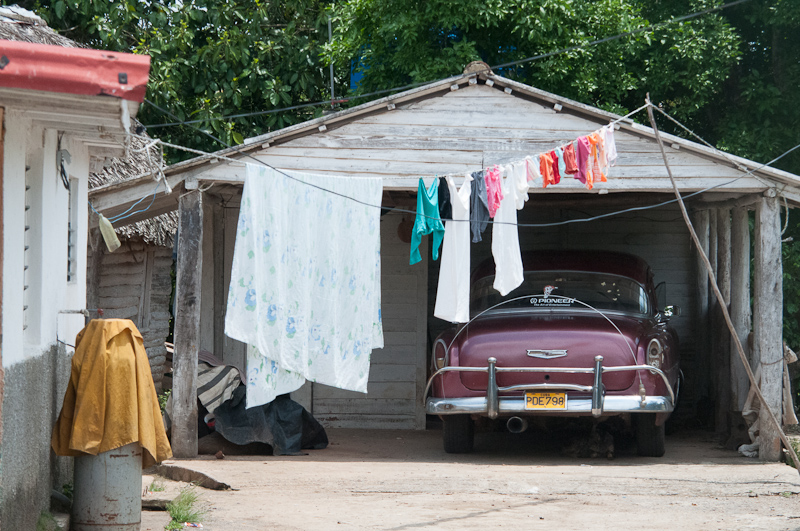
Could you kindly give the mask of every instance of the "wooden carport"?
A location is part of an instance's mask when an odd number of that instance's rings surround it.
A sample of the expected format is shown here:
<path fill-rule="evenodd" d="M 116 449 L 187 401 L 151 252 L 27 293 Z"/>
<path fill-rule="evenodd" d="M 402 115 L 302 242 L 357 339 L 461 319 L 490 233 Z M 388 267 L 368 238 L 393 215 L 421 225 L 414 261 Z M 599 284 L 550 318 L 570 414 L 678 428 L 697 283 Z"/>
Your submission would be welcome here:
<path fill-rule="evenodd" d="M 468 72 L 464 74 L 248 140 L 242 145 L 171 166 L 165 174 L 175 192 L 157 196 L 150 211 L 128 219 L 134 221 L 176 209 L 180 211 L 177 296 L 173 447 L 177 457 L 196 455 L 195 371 L 197 350 L 203 345 L 234 364 L 244 350 L 223 335 L 225 300 L 238 206 L 246 163 L 260 161 L 281 169 L 321 174 L 380 175 L 384 180 L 384 208 L 413 208 L 419 177 L 462 173 L 548 151 L 620 117 L 493 74 Z M 532 198 L 520 214 L 520 221 L 556 225 L 521 233 L 522 246 L 612 248 L 642 254 L 675 290 L 674 301 L 683 307 L 684 315 L 674 321 L 682 339 L 682 354 L 687 380 L 684 397 L 699 414 L 712 403 L 718 431 L 723 436 L 740 409 L 749 385 L 709 295 L 708 280 L 673 202 L 651 211 L 654 216 L 643 221 L 632 213 L 566 226 L 563 221 L 668 201 L 675 197 L 652 130 L 626 119 L 616 132 L 619 160 L 608 181 L 588 191 L 572 179 L 546 189 L 531 189 Z M 770 168 L 761 168 L 752 161 L 720 154 L 697 143 L 662 134 L 668 144 L 668 158 L 681 193 L 703 192 L 688 199 L 705 249 L 711 258 L 741 339 L 754 332 L 752 363 L 761 362 L 763 392 L 774 412 L 781 415 L 782 369 L 781 200 L 793 207 L 800 202 L 800 177 Z M 408 267 L 408 248 L 396 238 L 404 214 L 390 212 L 382 218 L 383 295 L 386 348 L 373 354 L 369 396 L 359 397 L 341 391 L 308 386 L 299 398 L 324 422 L 334 426 L 425 428 L 423 398 L 428 337 L 445 323 L 434 322 L 431 315 L 438 265 L 426 262 Z M 139 198 L 152 193 L 152 180 L 148 177 L 93 191 L 94 207 L 109 216 L 123 211 Z M 777 460 L 781 445 L 772 426 L 762 422 L 762 458 Z M 755 210 L 755 276 L 750 287 L 750 210 Z M 473 261 L 486 255 L 485 248 L 476 250 Z"/>

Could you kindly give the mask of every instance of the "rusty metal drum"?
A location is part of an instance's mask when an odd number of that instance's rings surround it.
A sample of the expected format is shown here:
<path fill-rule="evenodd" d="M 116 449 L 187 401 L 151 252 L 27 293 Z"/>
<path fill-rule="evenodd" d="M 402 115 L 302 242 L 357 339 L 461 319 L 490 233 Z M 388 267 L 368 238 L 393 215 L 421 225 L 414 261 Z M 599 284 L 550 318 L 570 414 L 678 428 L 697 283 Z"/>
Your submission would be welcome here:
<path fill-rule="evenodd" d="M 142 468 L 142 451 L 138 441 L 94 456 L 75 457 L 74 486 L 72 513 L 72 531 L 139 531 L 141 518 Z"/>

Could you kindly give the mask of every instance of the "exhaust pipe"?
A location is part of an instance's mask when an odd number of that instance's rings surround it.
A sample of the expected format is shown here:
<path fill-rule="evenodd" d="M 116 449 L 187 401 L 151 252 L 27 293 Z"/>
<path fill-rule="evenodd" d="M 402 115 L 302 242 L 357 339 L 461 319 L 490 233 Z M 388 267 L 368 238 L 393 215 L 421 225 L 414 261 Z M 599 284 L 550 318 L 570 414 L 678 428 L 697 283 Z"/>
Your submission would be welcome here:
<path fill-rule="evenodd" d="M 507 429 L 512 433 L 521 433 L 525 431 L 528 427 L 528 423 L 526 419 L 519 417 L 515 416 L 508 419 L 507 424 Z"/>

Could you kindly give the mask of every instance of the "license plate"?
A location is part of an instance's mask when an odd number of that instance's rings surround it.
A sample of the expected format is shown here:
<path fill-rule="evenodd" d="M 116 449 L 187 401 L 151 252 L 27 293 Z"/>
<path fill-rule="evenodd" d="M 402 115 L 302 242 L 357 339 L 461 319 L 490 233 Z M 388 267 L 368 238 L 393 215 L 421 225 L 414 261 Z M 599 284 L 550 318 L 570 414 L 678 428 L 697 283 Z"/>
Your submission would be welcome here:
<path fill-rule="evenodd" d="M 567 398 L 566 393 L 560 392 L 525 392 L 525 409 L 538 409 L 551 410 L 566 409 Z"/>

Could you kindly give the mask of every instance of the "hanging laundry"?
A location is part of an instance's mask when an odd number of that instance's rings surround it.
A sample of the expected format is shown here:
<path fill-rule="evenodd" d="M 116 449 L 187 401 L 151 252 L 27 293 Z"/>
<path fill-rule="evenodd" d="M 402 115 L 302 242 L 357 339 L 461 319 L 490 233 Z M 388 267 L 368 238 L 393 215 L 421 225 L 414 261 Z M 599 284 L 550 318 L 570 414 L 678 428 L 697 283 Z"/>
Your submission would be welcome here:
<path fill-rule="evenodd" d="M 432 234 L 432 260 L 437 260 L 439 256 L 439 250 L 444 234 L 444 226 L 440 218 L 438 203 L 438 191 L 439 179 L 435 179 L 427 191 L 421 177 L 418 186 L 417 201 L 417 210 L 415 222 L 412 232 L 410 259 L 410 265 L 414 265 L 422 260 L 419 248 L 422 236 Z"/>
<path fill-rule="evenodd" d="M 382 179 L 322 176 L 293 173 L 291 177 L 265 166 L 248 164 L 239 214 L 225 321 L 225 335 L 248 344 L 246 364 L 247 408 L 268 403 L 278 395 L 294 390 L 307 380 L 354 391 L 367 392 L 370 351 L 384 346 L 380 309 L 380 209 L 366 205 L 379 205 L 382 197 Z M 367 204 L 361 204 L 341 196 L 350 197 Z M 314 185 L 334 192 L 329 194 Z"/>
<path fill-rule="evenodd" d="M 439 178 L 438 191 L 438 204 L 440 217 L 442 221 L 452 219 L 452 210 L 450 197 L 450 193 L 445 177 Z"/>
<path fill-rule="evenodd" d="M 526 164 L 527 176 L 527 180 L 530 186 L 542 186 L 543 177 L 540 171 L 540 155 L 533 157 L 529 156 L 524 159 Z"/>
<path fill-rule="evenodd" d="M 494 165 L 493 167 L 486 170 L 485 175 L 488 203 L 489 214 L 491 218 L 494 218 L 498 207 L 503 198 L 502 183 L 502 170 L 498 165 Z"/>
<path fill-rule="evenodd" d="M 591 145 L 587 137 L 582 136 L 577 139 L 576 161 L 577 160 L 578 173 L 574 176 L 585 185 L 587 189 L 593 189 L 590 163 Z"/>
<path fill-rule="evenodd" d="M 523 267 L 520 250 L 517 222 L 517 210 L 523 208 L 527 195 L 528 188 L 527 173 L 524 163 L 520 161 L 506 167 L 506 177 L 503 182 L 504 198 L 500 205 L 494 220 L 492 232 L 492 243 L 491 247 L 496 269 L 493 286 L 503 297 L 521 284 L 523 280 Z"/>
<path fill-rule="evenodd" d="M 609 167 L 616 165 L 616 161 L 618 157 L 615 141 L 614 134 L 614 125 L 610 124 L 601 128 L 604 133 L 605 137 L 606 153 Z"/>
<path fill-rule="evenodd" d="M 470 223 L 466 222 L 470 219 L 471 190 L 473 178 L 467 173 L 461 186 L 458 190 L 451 176 L 447 176 L 446 180 L 452 202 L 452 220 L 445 221 L 445 232 L 442 250 L 442 255 L 434 313 L 435 317 L 451 322 L 463 323 L 469 321 L 470 273 Z"/>
<path fill-rule="evenodd" d="M 574 142 L 569 142 L 564 149 L 563 159 L 565 166 L 565 173 L 575 176 L 579 171 L 577 164 L 575 146 Z"/>
<path fill-rule="evenodd" d="M 484 175 L 484 171 L 478 171 L 471 174 L 472 179 L 471 183 L 470 202 L 470 226 L 472 234 L 472 243 L 477 243 L 482 241 L 482 234 L 488 225 L 489 217 L 488 200 Z"/>
<path fill-rule="evenodd" d="M 607 180 L 600 167 L 600 145 L 601 141 L 598 132 L 595 132 L 587 137 L 591 145 L 591 149 L 590 162 L 591 166 L 592 182 L 606 182 Z"/>
<path fill-rule="evenodd" d="M 558 171 L 561 176 L 567 176 L 566 168 L 566 164 L 564 158 L 564 147 L 560 147 L 555 149 L 555 155 L 556 153 Z"/>
<path fill-rule="evenodd" d="M 552 162 L 553 182 L 552 184 L 559 184 L 561 179 L 561 175 L 559 171 L 559 158 L 555 150 L 554 150 L 545 155 L 550 157 Z"/>
<path fill-rule="evenodd" d="M 543 187 L 547 187 L 548 185 L 555 184 L 552 165 L 552 159 L 548 153 L 544 153 L 540 155 L 540 172 L 542 176 L 543 182 Z"/>

